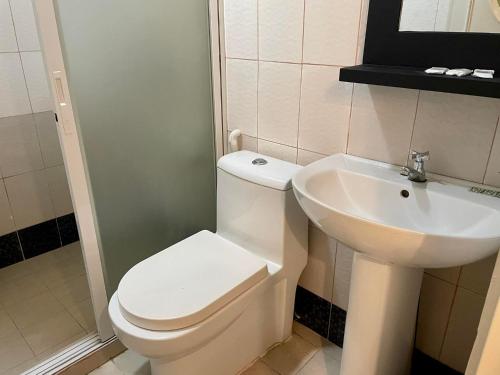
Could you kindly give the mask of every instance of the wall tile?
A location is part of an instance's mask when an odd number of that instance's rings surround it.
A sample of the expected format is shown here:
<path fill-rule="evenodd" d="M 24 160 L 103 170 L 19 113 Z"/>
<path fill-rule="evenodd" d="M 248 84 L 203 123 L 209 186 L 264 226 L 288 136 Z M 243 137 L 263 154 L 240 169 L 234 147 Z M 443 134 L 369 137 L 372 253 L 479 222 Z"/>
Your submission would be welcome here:
<path fill-rule="evenodd" d="M 40 46 L 38 37 L 34 11 L 30 0 L 11 0 L 12 14 L 14 21 L 19 49 L 22 51 L 29 51 L 40 50 Z"/>
<path fill-rule="evenodd" d="M 259 59 L 264 60 L 282 62 L 293 62 L 297 63 L 302 61 L 303 24 L 304 12 L 304 0 L 261 0 L 259 4 Z"/>
<path fill-rule="evenodd" d="M 75 215 L 72 213 L 67 215 L 57 218 L 57 224 L 61 240 L 61 245 L 64 246 L 79 240 L 79 235 Z"/>
<path fill-rule="evenodd" d="M 260 138 L 296 147 L 297 143 L 300 93 L 301 65 L 287 64 L 264 62 L 260 62 L 259 69 L 259 90 L 258 117 L 258 133 Z"/>
<path fill-rule="evenodd" d="M 61 243 L 56 220 L 53 219 L 48 221 L 44 222 L 19 230 L 19 236 L 24 255 L 26 259 L 34 257 L 55 249 L 61 247 Z"/>
<path fill-rule="evenodd" d="M 228 120 L 228 126 L 229 130 L 240 129 L 244 134 L 257 137 L 257 108 L 258 62 L 254 61 L 226 59 L 227 114 Z"/>
<path fill-rule="evenodd" d="M 307 265 L 302 273 L 299 281 L 299 285 L 326 300 L 331 301 L 333 289 L 333 278 L 335 266 L 336 246 L 337 244 L 335 240 L 331 239 L 319 229 L 314 227 L 309 227 L 309 237 L 308 246 L 309 252 Z"/>
<path fill-rule="evenodd" d="M 356 63 L 358 65 L 363 63 L 364 46 L 365 42 L 366 30 L 368 16 L 369 4 L 369 0 L 362 0 L 362 6 L 360 18 L 360 23 L 358 35 Z"/>
<path fill-rule="evenodd" d="M 451 268 L 431 269 L 426 269 L 425 272 L 430 275 L 453 284 L 456 285 L 458 282 L 459 277 L 461 269 L 461 267 L 449 267 Z"/>
<path fill-rule="evenodd" d="M 349 247 L 339 242 L 337 246 L 337 253 L 335 265 L 334 284 L 332 298 L 331 302 L 342 309 L 347 311 L 348 307 L 351 275 L 354 250 Z"/>
<path fill-rule="evenodd" d="M 10 207 L 3 179 L 0 179 L 0 236 L 13 232 L 15 229 L 13 218 Z"/>
<path fill-rule="evenodd" d="M 14 52 L 18 51 L 18 48 L 10 9 L 9 0 L 0 0 L 0 52 Z"/>
<path fill-rule="evenodd" d="M 0 56 L 0 117 L 14 116 L 17 115 L 31 113 L 31 109 L 21 63 L 20 56 L 18 53 L 2 53 Z"/>
<path fill-rule="evenodd" d="M 45 172 L 42 170 L 11 177 L 4 179 L 16 225 L 17 229 L 25 228 L 54 218 L 55 217 L 49 191 L 48 184 Z"/>
<path fill-rule="evenodd" d="M 305 150 L 299 149 L 298 152 L 297 160 L 297 164 L 305 166 L 313 162 L 321 159 L 327 156 L 325 155 L 316 153 Z"/>
<path fill-rule="evenodd" d="M 236 0 L 225 0 L 224 5 L 225 48 L 227 57 L 237 58 L 258 59 L 257 6 L 258 0 L 248 0 L 244 1 Z"/>
<path fill-rule="evenodd" d="M 491 152 L 484 182 L 485 184 L 500 187 L 500 117 L 497 126 L 496 134 Z"/>
<path fill-rule="evenodd" d="M 416 347 L 426 354 L 438 360 L 443 342 L 450 312 L 451 310 L 456 287 L 451 284 L 428 275 L 424 274 L 419 304 L 416 335 Z"/>
<path fill-rule="evenodd" d="M 14 264 L 23 260 L 23 257 L 18 237 L 16 232 L 5 234 L 0 236 L 0 268 L 6 267 L 10 265 Z M 3 332 L 0 335 L 1 338 Z"/>
<path fill-rule="evenodd" d="M 50 111 L 37 113 L 33 115 L 36 123 L 40 146 L 45 167 L 50 167 L 63 164 L 63 158 L 60 144 L 57 132 L 57 127 L 54 116 L 54 112 Z"/>
<path fill-rule="evenodd" d="M 318 296 L 304 288 L 298 286 L 296 291 L 295 302 L 295 318 L 299 323 L 303 324 L 311 329 L 315 332 L 324 337 L 328 337 L 328 333 L 331 305 L 328 301 Z"/>
<path fill-rule="evenodd" d="M 485 298 L 479 295 L 461 288 L 458 288 L 456 297 L 453 306 L 440 359 L 444 363 L 456 370 L 464 373 L 476 336 L 482 310 L 484 304 Z"/>
<path fill-rule="evenodd" d="M 297 157 L 297 150 L 296 148 L 260 139 L 259 138 L 258 143 L 258 152 L 264 155 L 266 155 L 293 163 L 296 163 Z"/>
<path fill-rule="evenodd" d="M 53 167 L 45 169 L 46 176 L 49 188 L 50 195 L 54 209 L 56 217 L 63 216 L 72 213 L 73 209 L 70 192 L 64 165 Z"/>
<path fill-rule="evenodd" d="M 21 57 L 27 84 L 29 96 L 33 112 L 41 112 L 53 110 L 53 105 L 46 74 L 43 60 L 41 52 L 22 52 Z"/>
<path fill-rule="evenodd" d="M 0 118 L 0 168 L 4 177 L 15 175 L 43 168 L 43 164 L 34 117 L 30 114 L 28 115 Z"/>
<path fill-rule="evenodd" d="M 301 148 L 325 154 L 332 154 L 346 151 L 351 109 L 352 83 L 338 82 L 339 68 L 335 67 L 303 65 L 302 81 L 298 145 Z"/>
<path fill-rule="evenodd" d="M 330 65 L 345 66 L 354 65 L 356 58 L 359 24 L 361 5 L 362 0 L 353 0 L 349 1 L 341 0 L 316 0 L 314 1 L 305 1 L 304 50 L 304 62 L 308 63 Z"/>
<path fill-rule="evenodd" d="M 257 138 L 242 134 L 242 135 L 239 142 L 239 149 L 242 150 L 246 150 L 256 152 L 258 152 Z M 230 131 L 228 131 L 228 139 L 229 137 Z M 228 152 L 230 152 L 229 145 L 228 146 Z"/>
<path fill-rule="evenodd" d="M 477 293 L 486 297 L 498 254 L 495 254 L 487 258 L 474 263 L 463 266 L 462 269 L 459 280 L 458 285 L 464 288 Z"/>
<path fill-rule="evenodd" d="M 412 149 L 423 151 L 430 150 L 431 158 L 427 163 L 427 170 L 437 173 L 478 182 L 482 182 L 485 173 L 491 145 L 500 111 L 500 100 L 496 99 L 422 91 L 419 102 L 412 144 Z"/>
<path fill-rule="evenodd" d="M 400 165 L 406 164 L 411 138 L 418 98 L 418 91 L 405 89 L 379 86 L 372 86 L 361 84 L 354 84 L 354 91 L 348 149 L 348 153 L 358 156 Z"/>

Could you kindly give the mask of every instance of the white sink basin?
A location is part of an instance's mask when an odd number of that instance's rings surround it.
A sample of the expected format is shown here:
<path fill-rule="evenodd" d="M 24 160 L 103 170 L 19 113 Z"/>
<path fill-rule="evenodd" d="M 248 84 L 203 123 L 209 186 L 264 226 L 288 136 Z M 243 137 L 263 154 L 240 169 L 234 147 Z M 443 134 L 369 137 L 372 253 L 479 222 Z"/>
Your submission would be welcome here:
<path fill-rule="evenodd" d="M 296 174 L 293 180 L 293 187 L 298 201 L 309 218 L 327 234 L 355 249 L 351 278 L 350 293 L 340 375 L 407 375 L 413 349 L 414 331 L 423 272 L 423 268 L 434 267 L 439 268 L 460 265 L 476 261 L 497 252 L 500 246 L 500 198 L 470 192 L 467 187 L 431 180 L 426 183 L 415 183 L 400 175 L 398 167 L 342 154 L 338 154 L 308 165 Z"/>
<path fill-rule="evenodd" d="M 411 267 L 440 268 L 466 264 L 482 259 L 498 251 L 500 244 L 500 199 L 472 192 L 466 187 L 435 181 L 424 183 L 415 183 L 400 175 L 398 167 L 342 154 L 337 154 L 309 165 L 301 170 L 293 180 L 294 191 L 300 204 L 310 219 L 326 233 L 359 251 L 390 262 Z"/>

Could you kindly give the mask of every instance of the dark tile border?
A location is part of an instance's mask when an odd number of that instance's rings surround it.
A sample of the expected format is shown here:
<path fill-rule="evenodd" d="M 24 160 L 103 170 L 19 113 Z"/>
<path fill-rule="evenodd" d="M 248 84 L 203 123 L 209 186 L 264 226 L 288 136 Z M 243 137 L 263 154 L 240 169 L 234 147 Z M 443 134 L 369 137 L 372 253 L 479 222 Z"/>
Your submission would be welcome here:
<path fill-rule="evenodd" d="M 67 215 L 41 223 L 1 236 L 0 237 L 0 269 L 16 263 L 47 252 L 79 240 L 78 230 L 74 214 L 72 213 Z"/>
<path fill-rule="evenodd" d="M 346 320 L 346 311 L 316 295 L 302 287 L 298 286 L 296 291 L 295 310 L 295 320 L 311 329 L 326 339 L 332 342 L 338 346 L 343 347 L 344 336 Z M 464 375 L 452 369 L 434 359 L 417 349 L 415 349 L 413 354 L 411 375 L 437 374 L 444 375 Z"/>

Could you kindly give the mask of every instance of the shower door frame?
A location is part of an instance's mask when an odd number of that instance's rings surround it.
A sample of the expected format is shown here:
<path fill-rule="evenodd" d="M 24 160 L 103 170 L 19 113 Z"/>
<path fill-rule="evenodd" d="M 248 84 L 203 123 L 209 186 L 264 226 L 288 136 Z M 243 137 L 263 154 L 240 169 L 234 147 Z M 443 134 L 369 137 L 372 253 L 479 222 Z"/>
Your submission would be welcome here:
<path fill-rule="evenodd" d="M 54 2 L 56 0 L 34 0 L 35 10 L 44 60 L 58 121 L 57 130 L 61 146 L 75 214 L 78 225 L 83 254 L 98 333 L 102 341 L 112 338 L 114 334 L 108 312 L 108 297 L 105 286 L 104 271 L 99 248 L 99 240 L 93 205 L 92 193 L 89 184 L 85 161 L 84 151 L 81 147 L 73 110 L 57 23 Z M 221 63 L 224 57 L 221 36 L 220 22 L 222 5 L 216 0 L 207 0 L 209 7 L 209 15 L 211 56 L 214 138 L 216 159 L 220 158 L 225 152 L 226 144 L 225 140 L 227 132 L 223 114 L 222 69 Z"/>

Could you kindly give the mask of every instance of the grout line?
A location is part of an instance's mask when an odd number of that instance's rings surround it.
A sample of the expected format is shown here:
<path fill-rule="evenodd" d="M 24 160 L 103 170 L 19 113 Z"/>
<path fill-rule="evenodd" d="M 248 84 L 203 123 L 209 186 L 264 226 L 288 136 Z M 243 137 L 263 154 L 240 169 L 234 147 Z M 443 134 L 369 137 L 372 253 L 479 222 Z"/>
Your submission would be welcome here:
<path fill-rule="evenodd" d="M 420 89 L 417 94 L 417 101 L 415 111 L 412 128 L 410 138 L 409 146 L 407 155 L 405 165 L 408 165 L 408 160 L 411 152 L 414 134 L 415 130 L 418 111 L 420 105 L 420 101 L 421 91 Z"/>
<path fill-rule="evenodd" d="M 458 290 L 458 285 L 455 285 L 455 288 L 454 293 L 449 311 L 447 318 L 446 326 L 444 332 L 444 333 L 440 347 L 438 357 L 440 361 L 444 347 L 444 345 L 448 331 L 449 326 L 452 313 L 453 309 L 455 303 Z M 462 266 L 459 271 L 459 275 L 457 280 L 457 284 L 458 284 L 463 268 L 462 270 Z"/>
<path fill-rule="evenodd" d="M 233 57 L 227 56 L 226 59 L 231 60 L 236 60 L 249 61 L 260 62 L 273 63 L 280 64 L 297 65 L 318 66 L 331 67 L 344 68 L 345 66 L 346 65 L 331 64 L 317 63 L 303 62 L 305 63 L 298 62 L 282 61 L 263 59 L 258 59 L 260 58 L 255 59 L 239 57 Z"/>
<path fill-rule="evenodd" d="M 500 140 L 499 128 L 500 130 L 500 116 L 499 116 L 495 129 L 492 139 L 490 150 L 486 164 L 485 171 L 482 180 L 482 184 L 487 184 L 485 182 L 488 171 L 489 165 L 491 160 L 491 156 L 493 152 L 494 145 L 497 138 L 497 136 Z"/>

